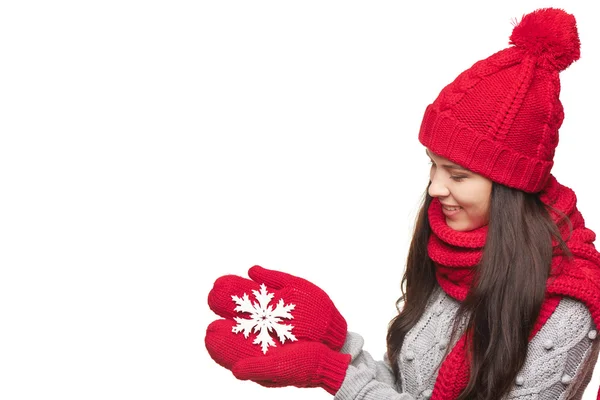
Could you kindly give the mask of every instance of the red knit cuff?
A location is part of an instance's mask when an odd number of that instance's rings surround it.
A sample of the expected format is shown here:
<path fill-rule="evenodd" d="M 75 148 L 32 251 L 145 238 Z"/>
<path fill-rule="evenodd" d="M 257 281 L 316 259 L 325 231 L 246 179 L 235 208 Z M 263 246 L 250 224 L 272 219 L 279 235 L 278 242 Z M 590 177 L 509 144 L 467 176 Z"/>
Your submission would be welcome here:
<path fill-rule="evenodd" d="M 331 319 L 326 332 L 324 336 L 323 341 L 329 347 L 334 350 L 339 351 L 342 347 L 345 341 L 347 334 L 347 324 L 344 318 L 340 314 Z"/>
<path fill-rule="evenodd" d="M 351 359 L 351 354 L 344 354 L 332 351 L 326 353 L 322 359 L 317 374 L 320 378 L 321 382 L 320 386 L 330 394 L 335 395 L 341 386 L 345 378 Z"/>
<path fill-rule="evenodd" d="M 496 182 L 531 193 L 536 193 L 542 190 L 546 184 L 553 164 L 552 160 L 543 160 L 527 156 L 506 145 L 504 140 L 495 140 L 487 135 L 476 132 L 459 121 L 448 111 L 440 112 L 435 105 L 431 104 L 426 108 L 419 134 L 419 141 L 433 152 L 461 165 Z"/>

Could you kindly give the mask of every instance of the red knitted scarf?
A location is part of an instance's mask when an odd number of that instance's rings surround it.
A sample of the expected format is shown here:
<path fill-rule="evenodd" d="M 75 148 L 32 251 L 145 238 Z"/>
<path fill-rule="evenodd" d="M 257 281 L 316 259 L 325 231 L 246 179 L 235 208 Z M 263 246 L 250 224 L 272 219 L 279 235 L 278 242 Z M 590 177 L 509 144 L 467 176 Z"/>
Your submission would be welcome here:
<path fill-rule="evenodd" d="M 576 195 L 571 189 L 558 183 L 554 176 L 550 175 L 549 181 L 539 195 L 542 201 L 567 215 L 574 227 L 569 239 L 569 223 L 562 223 L 559 227 L 563 238 L 574 257 L 572 263 L 560 256 L 562 252 L 559 247 L 553 247 L 553 257 L 550 276 L 547 282 L 546 298 L 529 339 L 532 339 L 552 314 L 563 296 L 567 296 L 583 302 L 588 308 L 597 327 L 600 327 L 600 254 L 594 247 L 595 233 L 584 226 L 584 219 L 576 207 Z M 428 254 L 435 264 L 437 281 L 443 290 L 450 296 L 459 301 L 464 301 L 472 282 L 474 268 L 480 260 L 488 229 L 487 225 L 471 231 L 455 231 L 447 225 L 439 200 L 434 198 L 428 211 L 428 217 L 432 232 L 428 244 Z M 442 364 L 432 394 L 431 400 L 447 400 L 457 398 L 467 385 L 469 377 L 469 361 L 466 356 L 466 336 L 464 333 Z M 560 214 L 550 209 L 551 218 L 556 222 L 561 218 Z M 557 242 L 553 237 L 552 244 L 556 246 Z M 600 400 L 600 389 L 596 399 Z"/>

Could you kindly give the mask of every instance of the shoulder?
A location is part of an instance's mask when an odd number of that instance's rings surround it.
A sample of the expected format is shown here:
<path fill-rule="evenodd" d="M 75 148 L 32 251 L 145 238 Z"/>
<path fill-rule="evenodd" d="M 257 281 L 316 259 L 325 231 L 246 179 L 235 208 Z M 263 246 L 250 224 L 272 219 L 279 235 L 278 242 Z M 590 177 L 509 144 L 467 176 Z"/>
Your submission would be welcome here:
<path fill-rule="evenodd" d="M 535 393 L 544 399 L 563 399 L 578 390 L 585 388 L 589 379 L 590 370 L 586 366 L 587 360 L 594 359 L 597 352 L 596 328 L 589 310 L 582 302 L 568 297 L 564 297 L 546 323 L 529 343 L 526 359 L 523 367 L 516 379 L 514 388 L 510 398 L 517 398 Z"/>
<path fill-rule="evenodd" d="M 530 350 L 537 349 L 541 354 L 545 354 L 547 349 L 551 349 L 555 352 L 569 351 L 570 348 L 579 347 L 587 348 L 592 340 L 596 338 L 596 328 L 590 312 L 586 305 L 575 299 L 567 297 L 563 297 L 553 313 L 540 330 L 530 342 Z"/>
<path fill-rule="evenodd" d="M 595 331 L 596 327 L 592 318 L 591 313 L 585 304 L 578 300 L 568 297 L 563 297 L 556 309 L 546 323 L 541 329 L 538 335 L 545 336 L 554 336 L 557 338 L 563 338 L 563 341 L 568 341 L 569 338 L 574 341 L 580 340 L 586 336 L 595 336 Z"/>

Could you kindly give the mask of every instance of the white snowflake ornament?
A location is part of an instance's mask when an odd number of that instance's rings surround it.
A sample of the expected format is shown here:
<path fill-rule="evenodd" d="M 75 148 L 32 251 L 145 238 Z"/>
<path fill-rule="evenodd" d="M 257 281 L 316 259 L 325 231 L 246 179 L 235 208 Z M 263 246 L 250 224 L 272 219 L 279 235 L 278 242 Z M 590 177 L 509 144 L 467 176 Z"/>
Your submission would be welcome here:
<path fill-rule="evenodd" d="M 253 293 L 258 302 L 251 302 L 247 294 L 243 294 L 242 298 L 232 295 L 232 299 L 237 305 L 234 310 L 238 312 L 245 312 L 250 314 L 250 319 L 235 317 L 233 318 L 238 324 L 231 329 L 235 333 L 242 332 L 247 339 L 251 331 L 259 332 L 252 344 L 261 344 L 263 354 L 266 354 L 269 346 L 277 347 L 269 332 L 275 331 L 281 343 L 284 344 L 286 339 L 293 341 L 298 340 L 291 332 L 293 325 L 280 324 L 282 318 L 289 319 L 293 318 L 290 312 L 296 308 L 294 304 L 284 305 L 284 300 L 280 299 L 275 309 L 269 303 L 275 294 L 268 293 L 265 285 L 261 283 L 260 291 L 252 290 Z"/>

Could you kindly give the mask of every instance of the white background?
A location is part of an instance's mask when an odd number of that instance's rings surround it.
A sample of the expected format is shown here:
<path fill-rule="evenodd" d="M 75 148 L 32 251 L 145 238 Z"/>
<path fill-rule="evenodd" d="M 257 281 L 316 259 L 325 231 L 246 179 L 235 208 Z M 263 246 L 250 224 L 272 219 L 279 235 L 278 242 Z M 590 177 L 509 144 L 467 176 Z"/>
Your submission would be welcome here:
<path fill-rule="evenodd" d="M 0 399 L 207 399 L 212 398 L 331 399 L 322 389 L 268 389 L 238 380 L 211 360 L 203 345 L 206 326 L 215 318 L 205 301 L 215 279 L 228 272 L 244 276 L 254 263 L 307 278 L 326 290 L 348 321 L 349 328 L 364 335 L 367 350 L 379 359 L 384 354 L 387 323 L 393 317 L 414 218 L 428 178 L 428 160 L 417 137 L 423 111 L 443 87 L 474 62 L 508 46 L 513 20 L 539 7 L 563 7 L 578 18 L 582 58 L 561 74 L 562 98 L 566 114 L 555 159 L 554 176 L 577 192 L 578 206 L 590 228 L 600 233 L 597 142 L 600 83 L 600 26 L 593 1 L 400 2 L 310 1 L 116 1 L 6 1 L 0 8 L 0 234 Z M 597 369 L 584 398 L 595 399 L 599 381 Z"/>

